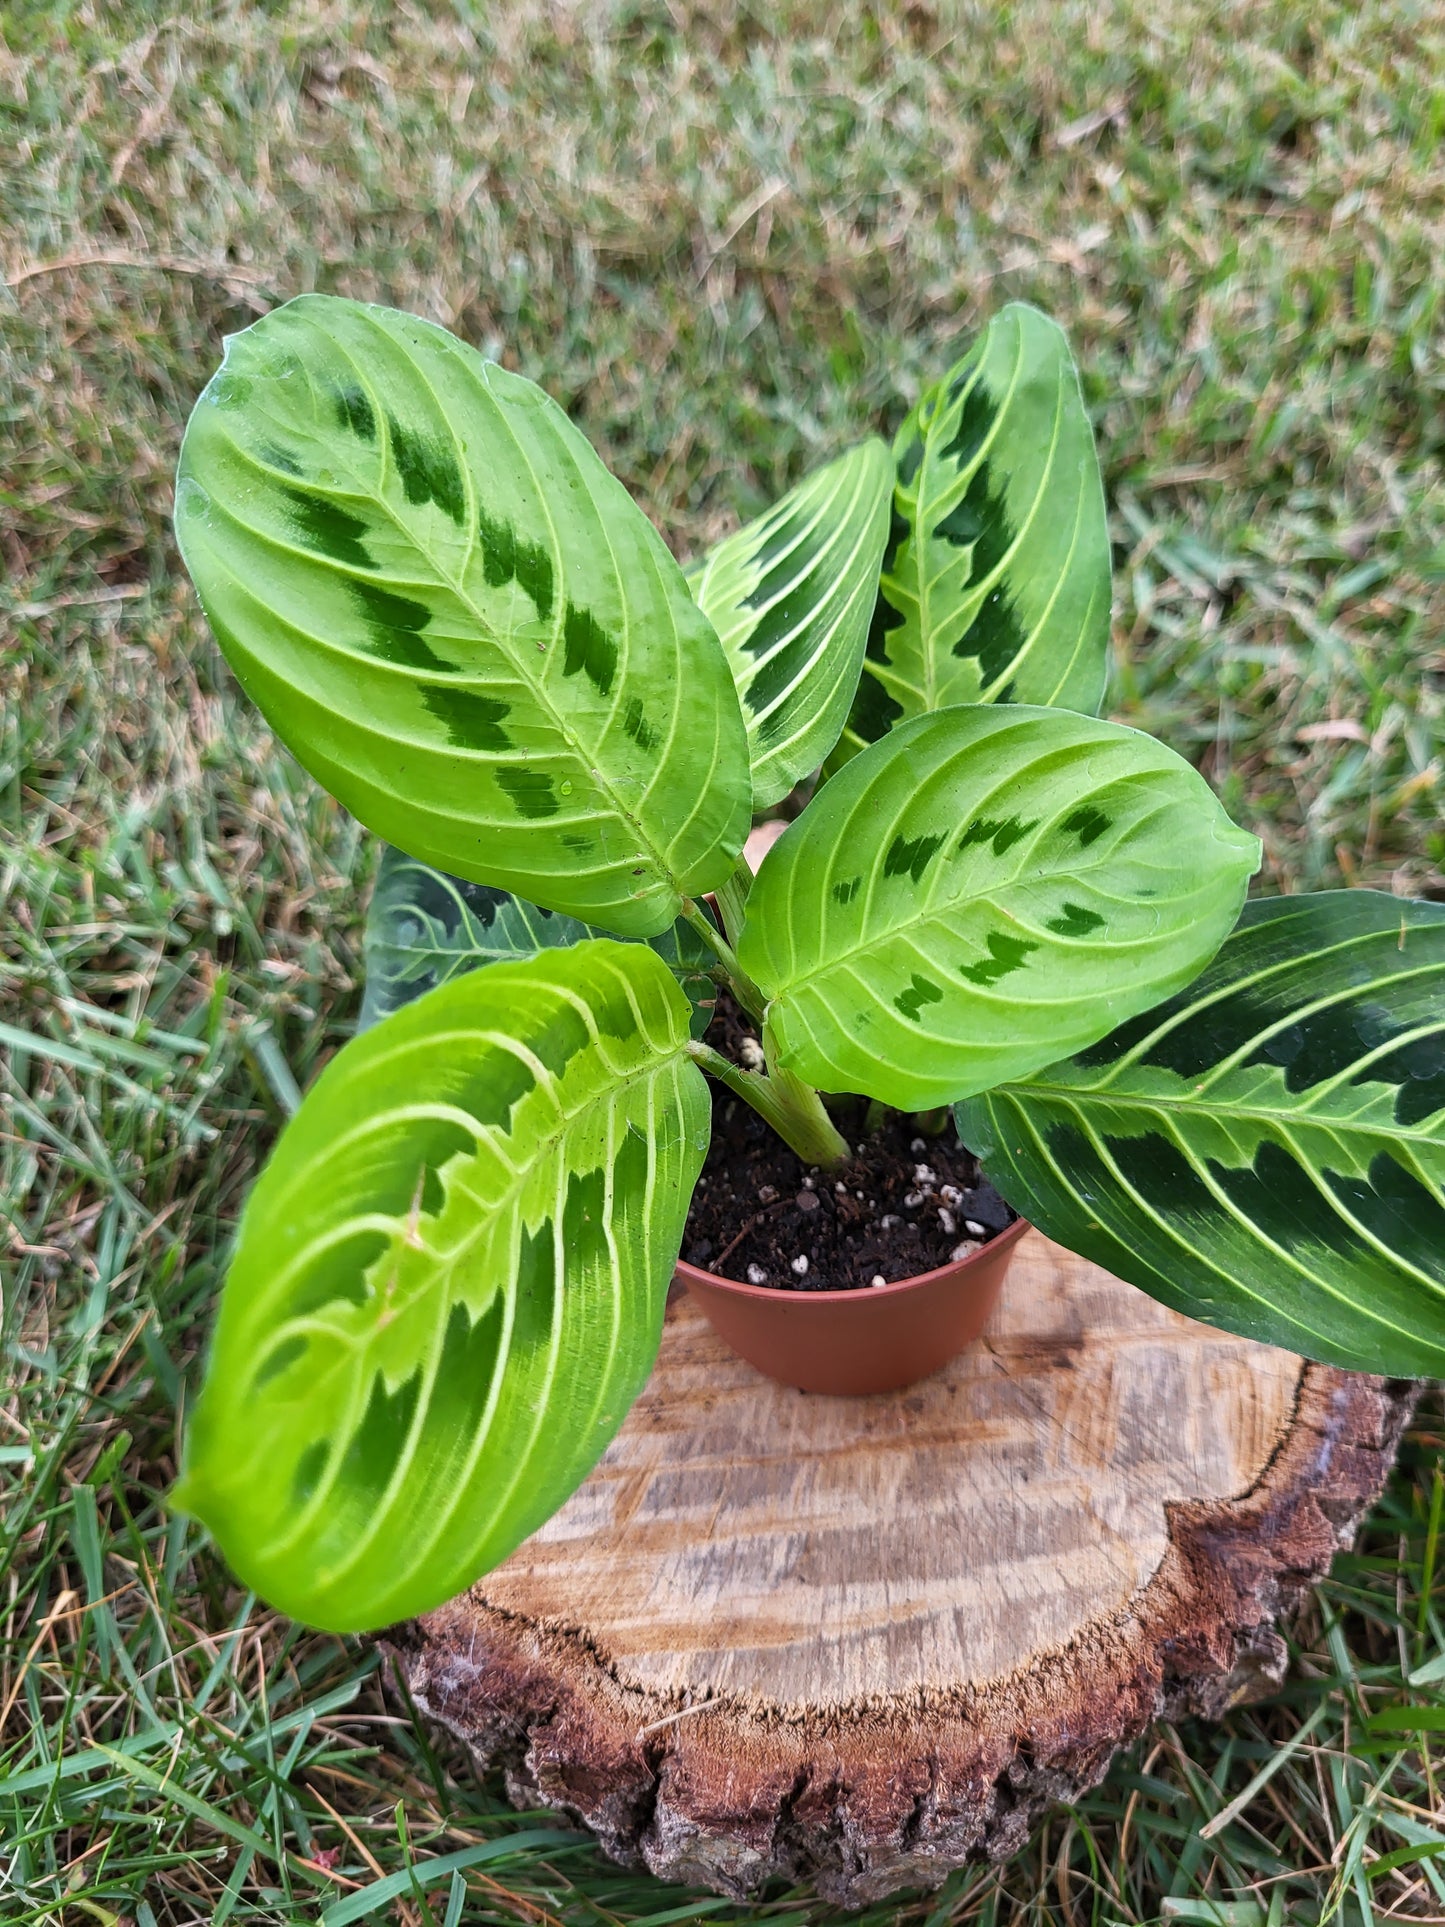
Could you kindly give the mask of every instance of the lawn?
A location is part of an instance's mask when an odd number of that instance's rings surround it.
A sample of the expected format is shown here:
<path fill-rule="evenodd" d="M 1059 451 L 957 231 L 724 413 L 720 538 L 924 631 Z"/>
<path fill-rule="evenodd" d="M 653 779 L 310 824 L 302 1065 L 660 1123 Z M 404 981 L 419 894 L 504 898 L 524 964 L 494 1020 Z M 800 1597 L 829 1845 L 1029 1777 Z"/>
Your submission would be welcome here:
<path fill-rule="evenodd" d="M 426 313 L 549 388 L 687 555 L 863 432 L 888 428 L 966 334 L 1007 298 L 1037 301 L 1070 329 L 1101 439 L 1115 543 L 1117 667 L 1108 708 L 1189 754 L 1266 847 L 1265 890 L 1357 883 L 1419 896 L 1445 894 L 1445 18 L 1435 0 L 848 5 L 676 0 L 132 5 L 10 3 L 0 14 L 0 1258 L 6 1367 L 0 1402 L 0 1915 L 7 1927 L 248 1922 L 821 1922 L 836 1915 L 796 1893 L 748 1909 L 618 1870 L 545 1815 L 523 1815 L 407 1719 L 364 1644 L 304 1634 L 239 1593 L 199 1533 L 162 1503 L 238 1203 L 281 1119 L 353 1024 L 372 843 L 281 752 L 223 672 L 168 533 L 171 475 L 183 422 L 228 333 L 303 288 L 388 300 Z M 1281 1698 L 1212 1727 L 1163 1727 L 1008 1867 L 964 1869 L 936 1896 L 874 1909 L 865 1922 L 1259 1923 L 1445 1917 L 1445 1808 L 1436 1780 L 1445 1715 L 1439 1400 L 1429 1396 L 1373 1525 L 1292 1627 L 1295 1663 Z"/>

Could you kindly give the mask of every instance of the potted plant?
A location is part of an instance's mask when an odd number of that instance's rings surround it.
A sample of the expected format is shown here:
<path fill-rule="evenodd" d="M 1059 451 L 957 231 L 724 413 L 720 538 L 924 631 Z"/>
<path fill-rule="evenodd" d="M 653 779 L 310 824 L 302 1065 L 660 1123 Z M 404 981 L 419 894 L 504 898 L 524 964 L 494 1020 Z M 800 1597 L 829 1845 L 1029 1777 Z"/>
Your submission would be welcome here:
<path fill-rule="evenodd" d="M 373 915 L 367 1018 L 288 1123 L 246 1206 L 177 1489 L 249 1584 L 301 1619 L 366 1630 L 436 1605 L 503 1558 L 583 1480 L 647 1377 L 709 1137 L 709 1074 L 826 1184 L 880 1110 L 920 1115 L 924 1148 L 946 1113 L 1018 1213 L 1191 1315 L 1351 1367 L 1423 1375 L 1445 1362 L 1445 908 L 1358 892 L 1243 904 L 1260 852 L 1181 757 L 1144 734 L 1096 718 L 1107 668 L 1108 544 L 1091 434 L 1063 337 L 1032 309 L 1008 307 L 905 421 L 892 452 L 871 441 L 812 477 L 688 576 L 556 404 L 428 322 L 347 301 L 303 296 L 232 340 L 187 429 L 177 485 L 177 536 L 213 628 L 236 674 L 301 761 L 392 846 Z M 741 855 L 755 814 L 778 807 L 823 764 L 828 773 L 752 875 Z M 810 1323 L 824 1330 L 861 1296 L 878 1326 L 902 1316 L 911 1287 L 805 1297 Z M 752 1062 L 733 1060 L 701 1034 L 718 985 L 753 1027 Z"/>

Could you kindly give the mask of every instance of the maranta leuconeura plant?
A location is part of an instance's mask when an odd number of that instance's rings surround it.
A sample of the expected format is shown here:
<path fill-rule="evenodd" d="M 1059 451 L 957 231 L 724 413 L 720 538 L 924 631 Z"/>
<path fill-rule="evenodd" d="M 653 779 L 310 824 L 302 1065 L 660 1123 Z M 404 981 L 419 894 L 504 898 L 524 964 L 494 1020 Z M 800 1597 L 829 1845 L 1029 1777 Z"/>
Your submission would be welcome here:
<path fill-rule="evenodd" d="M 364 1020 L 287 1124 L 246 1205 L 174 1498 L 208 1525 L 243 1580 L 305 1621 L 368 1629 L 435 1605 L 507 1555 L 587 1475 L 647 1377 L 709 1127 L 708 1071 L 750 1101 L 801 1155 L 826 1167 L 848 1151 L 821 1094 L 850 1092 L 910 1111 L 947 1104 L 996 1185 L 1047 1233 L 1192 1316 L 1340 1364 L 1410 1376 L 1445 1372 L 1445 907 L 1357 891 L 1244 903 L 1260 854 L 1185 760 L 1149 736 L 1098 718 L 1108 673 L 1110 561 L 1103 488 L 1076 371 L 1061 331 L 1031 308 L 1005 307 L 885 443 L 845 451 L 686 572 L 556 402 L 432 324 L 395 311 L 307 295 L 234 337 L 188 424 L 177 484 L 177 538 L 216 637 L 238 679 L 306 769 L 388 844 L 370 916 Z M 728 1064 L 701 1035 L 719 982 L 762 1026 L 763 1071 Z M 752 878 L 741 856 L 751 822 L 822 768 L 824 778 Z"/>

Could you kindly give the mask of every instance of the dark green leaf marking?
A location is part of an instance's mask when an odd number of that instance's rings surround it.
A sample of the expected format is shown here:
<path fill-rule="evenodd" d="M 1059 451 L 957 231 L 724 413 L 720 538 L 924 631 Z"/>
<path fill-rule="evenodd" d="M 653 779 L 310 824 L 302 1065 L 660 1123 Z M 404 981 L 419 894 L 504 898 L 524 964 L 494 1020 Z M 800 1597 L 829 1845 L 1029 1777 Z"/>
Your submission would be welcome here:
<path fill-rule="evenodd" d="M 866 741 L 880 740 L 892 723 L 904 716 L 903 706 L 872 676 L 863 674 L 856 693 L 849 726 Z M 865 659 L 886 664 L 890 658 L 888 639 L 891 633 L 903 627 L 906 618 L 880 592 L 875 601 L 865 647 Z M 889 535 L 882 560 L 881 573 L 886 577 L 892 571 L 900 544 L 908 536 L 909 524 L 894 505 L 892 510 Z M 910 445 L 921 459 L 922 441 Z"/>
<path fill-rule="evenodd" d="M 535 1074 L 523 1058 L 501 1049 L 488 1059 L 485 1073 L 461 1084 L 454 1093 L 454 1101 L 474 1118 L 480 1126 L 510 1130 L 512 1112 L 518 1102 L 536 1087 Z"/>
<path fill-rule="evenodd" d="M 465 495 L 462 475 L 452 452 L 438 439 L 408 428 L 390 413 L 388 423 L 391 450 L 407 502 L 417 507 L 431 501 L 459 527 L 465 518 Z"/>
<path fill-rule="evenodd" d="M 985 685 L 999 677 L 1024 647 L 1026 635 L 1011 594 L 1002 584 L 990 591 L 979 606 L 967 636 L 952 649 L 955 656 L 972 655 L 978 660 Z M 1001 691 L 998 700 L 1013 700 L 1012 696 Z"/>
<path fill-rule="evenodd" d="M 895 836 L 885 856 L 883 873 L 885 877 L 908 874 L 915 885 L 920 884 L 925 869 L 944 841 L 942 832 L 908 839 L 900 835 Z"/>
<path fill-rule="evenodd" d="M 879 741 L 904 714 L 903 705 L 892 696 L 876 678 L 865 674 L 860 681 L 849 720 L 851 729 L 866 742 Z M 894 626 L 885 619 L 894 613 L 880 599 L 874 619 L 874 632 L 870 632 L 868 650 L 872 653 L 874 636 L 881 622 L 884 628 Z"/>
<path fill-rule="evenodd" d="M 569 1005 L 556 1009 L 541 1027 L 529 1030 L 526 1041 L 533 1052 L 553 1075 L 560 1078 L 573 1058 L 588 1045 L 589 1038 L 586 1026 L 578 1012 Z"/>
<path fill-rule="evenodd" d="M 778 642 L 805 622 L 817 603 L 816 587 L 805 578 L 796 581 L 791 591 L 778 599 L 760 618 L 756 626 L 743 637 L 740 646 L 749 655 L 757 658 L 775 647 Z M 743 606 L 750 609 L 762 609 L 777 592 L 778 583 L 765 577 L 756 590 L 742 599 Z M 811 544 L 789 554 L 784 572 L 792 581 L 795 569 L 805 569 L 812 558 L 811 551 L 817 544 Z"/>
<path fill-rule="evenodd" d="M 615 677 L 618 652 L 617 642 L 598 622 L 590 611 L 578 608 L 569 602 L 564 620 L 564 676 L 571 677 L 582 671 L 601 697 L 609 694 Z"/>
<path fill-rule="evenodd" d="M 444 687 L 430 686 L 420 691 L 424 705 L 445 727 L 450 742 L 456 747 L 486 751 L 501 751 L 512 747 L 511 737 L 499 725 L 510 713 L 511 705 L 504 700 L 481 696 L 471 692 Z"/>
<path fill-rule="evenodd" d="M 257 453 L 263 461 L 287 474 L 299 477 L 303 472 L 302 465 L 292 453 L 274 442 L 263 442 L 258 444 Z"/>
<path fill-rule="evenodd" d="M 252 1381 L 253 1389 L 259 1391 L 288 1370 L 304 1356 L 310 1347 L 309 1336 L 295 1335 L 284 1340 L 265 1357 L 256 1372 Z"/>
<path fill-rule="evenodd" d="M 292 1319 L 306 1318 L 326 1306 L 347 1302 L 361 1306 L 367 1298 L 366 1272 L 387 1249 L 387 1236 L 379 1230 L 352 1231 L 340 1239 L 326 1243 L 288 1288 L 282 1307 L 283 1316 Z M 407 1209 L 417 1189 L 414 1177 L 410 1176 L 399 1194 L 404 1198 L 400 1209 Z M 463 1138 L 459 1148 L 472 1149 L 471 1138 Z"/>
<path fill-rule="evenodd" d="M 646 721 L 641 698 L 635 697 L 629 700 L 623 719 L 624 730 L 641 749 L 649 752 L 657 747 L 660 740 L 658 732 Z"/>
<path fill-rule="evenodd" d="M 1004 977 L 1023 967 L 1028 955 L 1039 948 L 1039 944 L 999 931 L 992 931 L 986 938 L 988 957 L 974 964 L 961 966 L 961 974 L 970 981 L 982 987 L 992 986 Z"/>
<path fill-rule="evenodd" d="M 500 1357 L 503 1328 L 502 1303 L 498 1298 L 474 1320 L 466 1305 L 458 1301 L 448 1318 L 437 1370 L 430 1391 L 427 1422 L 439 1431 L 456 1438 L 472 1438 L 484 1416 Z M 550 1226 L 543 1224 L 540 1239 L 524 1231 L 518 1263 L 518 1323 L 525 1315 L 529 1323 L 549 1319 L 556 1288 Z"/>
<path fill-rule="evenodd" d="M 1063 832 L 1076 834 L 1082 846 L 1088 847 L 1110 827 L 1110 820 L 1097 806 L 1087 805 L 1071 813 L 1061 825 Z"/>
<path fill-rule="evenodd" d="M 940 462 L 950 464 L 959 473 L 971 465 L 981 451 L 997 417 L 997 407 L 983 380 L 975 377 L 965 396 L 959 420 L 953 435 L 940 452 Z M 970 381 L 971 369 L 965 367 L 952 378 L 947 387 L 945 407 L 952 407 Z"/>
<path fill-rule="evenodd" d="M 367 623 L 371 641 L 371 653 L 392 664 L 447 674 L 460 674 L 457 665 L 439 656 L 418 633 L 431 621 L 431 611 L 424 603 L 381 588 L 376 582 L 363 578 L 348 579 L 347 587 Z"/>
<path fill-rule="evenodd" d="M 369 524 L 326 498 L 301 489 L 289 488 L 285 491 L 293 522 L 301 539 L 312 549 L 345 566 L 370 570 L 376 565 L 361 538 L 369 532 Z M 289 472 L 300 473 L 294 465 Z M 273 458 L 281 451 L 273 451 Z"/>
<path fill-rule="evenodd" d="M 798 524 L 794 506 L 786 501 L 777 505 L 777 510 L 763 519 L 764 536 L 756 548 L 751 559 L 755 567 L 766 570 L 789 550 L 793 542 Z M 760 589 L 756 600 L 750 606 L 757 607 L 768 598 Z"/>
<path fill-rule="evenodd" d="M 905 1018 L 917 1022 L 922 1006 L 942 1002 L 943 992 L 939 986 L 915 972 L 908 987 L 894 999 L 895 1006 Z"/>
<path fill-rule="evenodd" d="M 1037 820 L 1026 821 L 1017 816 L 995 819 L 980 817 L 968 825 L 962 833 L 955 848 L 955 854 L 982 843 L 991 842 L 996 856 L 1002 856 L 1015 844 L 1037 827 Z"/>
<path fill-rule="evenodd" d="M 366 1409 L 342 1459 L 333 1502 L 335 1509 L 327 1523 L 331 1530 L 345 1530 L 350 1523 L 363 1531 L 375 1506 L 386 1491 L 405 1448 L 417 1410 L 422 1370 L 418 1367 L 392 1391 L 388 1390 L 383 1373 L 375 1375 Z"/>
<path fill-rule="evenodd" d="M 841 879 L 833 884 L 831 892 L 833 900 L 841 905 L 847 905 L 855 896 L 862 882 L 861 875 L 846 879 Z"/>
<path fill-rule="evenodd" d="M 298 1458 L 291 1484 L 290 1497 L 293 1507 L 303 1506 L 313 1497 L 331 1455 L 330 1442 L 324 1438 L 312 1442 Z"/>
<path fill-rule="evenodd" d="M 485 579 L 490 586 L 501 587 L 514 580 L 532 600 L 542 621 L 550 621 L 554 604 L 555 582 L 552 559 L 545 547 L 521 537 L 512 526 L 488 516 L 484 510 L 478 510 L 479 536 L 483 546 L 483 567 Z"/>
<path fill-rule="evenodd" d="M 1067 937 L 1084 937 L 1102 926 L 1104 919 L 1101 914 L 1071 902 L 1065 902 L 1061 916 L 1047 920 L 1046 927 L 1052 932 Z"/>
<path fill-rule="evenodd" d="M 376 438 L 376 418 L 369 398 L 359 385 L 351 383 L 338 386 L 335 392 L 334 401 L 337 426 L 353 434 L 368 444 L 374 445 Z"/>
<path fill-rule="evenodd" d="M 554 790 L 552 777 L 547 773 L 525 768 L 502 767 L 496 771 L 498 785 L 513 800 L 520 815 L 529 820 L 546 819 L 558 813 L 560 804 Z"/>
<path fill-rule="evenodd" d="M 600 1167 L 585 1173 L 573 1172 L 568 1178 L 563 1211 L 563 1241 L 570 1258 L 574 1257 L 579 1264 L 605 1262 L 607 1255 L 605 1228 L 605 1173 Z"/>

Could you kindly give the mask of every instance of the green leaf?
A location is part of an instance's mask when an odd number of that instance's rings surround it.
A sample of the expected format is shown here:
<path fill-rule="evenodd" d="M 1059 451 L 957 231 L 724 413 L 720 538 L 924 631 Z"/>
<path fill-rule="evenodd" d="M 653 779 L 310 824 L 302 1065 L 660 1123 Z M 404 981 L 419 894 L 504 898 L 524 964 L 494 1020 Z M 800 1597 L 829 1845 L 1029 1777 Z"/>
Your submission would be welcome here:
<path fill-rule="evenodd" d="M 688 1055 L 688 1004 L 663 962 L 646 946 L 601 940 L 475 970 L 435 989 L 347 1045 L 329 1065 L 280 1139 L 246 1207 L 175 1503 L 203 1519 L 243 1582 L 298 1619 L 336 1631 L 371 1629 L 440 1604 L 504 1557 L 576 1488 L 611 1438 L 650 1371 L 689 1201 L 709 1136 L 706 1080 Z"/>
<path fill-rule="evenodd" d="M 888 447 L 875 437 L 810 475 L 762 516 L 718 545 L 688 577 L 697 601 L 717 630 L 732 671 L 746 722 L 756 810 L 772 806 L 821 763 L 839 737 L 857 687 L 888 529 L 893 469 Z"/>
<path fill-rule="evenodd" d="M 383 852 L 365 928 L 366 987 L 358 1027 L 363 1031 L 439 984 L 489 962 L 526 959 L 550 948 L 563 948 L 604 933 L 573 918 L 540 908 L 494 888 L 451 877 L 388 845 Z M 692 1006 L 691 1034 L 703 1036 L 714 1012 L 717 986 L 710 972 L 712 956 L 692 926 L 681 921 L 649 943 L 672 971 Z"/>
<path fill-rule="evenodd" d="M 721 647 L 656 532 L 555 402 L 433 325 L 401 312 L 322 296 L 302 296 L 226 342 L 225 361 L 195 407 L 182 448 L 175 509 L 178 541 L 213 628 L 237 676 L 299 760 L 372 830 L 435 866 L 632 937 L 658 934 L 676 920 L 682 899 L 716 887 L 730 872 L 751 820 L 744 723 Z"/>
<path fill-rule="evenodd" d="M 822 1090 L 862 1092 L 905 1110 L 925 1109 L 1028 1073 L 1089 1042 L 1191 980 L 1229 932 L 1259 859 L 1258 841 L 1232 825 L 1200 776 L 1164 745 L 1133 730 L 1061 710 L 977 705 L 945 709 L 900 725 L 834 775 L 769 852 L 753 885 L 738 951 L 742 966 L 771 1000 L 766 1020 L 778 1062 Z"/>
<path fill-rule="evenodd" d="M 1407 902 L 1374 892 L 1348 891 L 1252 903 L 1208 970 L 1186 991 L 1077 1057 L 960 1106 L 958 1125 L 1000 1189 L 1048 1234 L 1193 1318 L 1342 1366 L 1407 1376 L 1445 1376 L 1445 905 Z"/>
<path fill-rule="evenodd" d="M 916 406 L 896 436 L 894 517 L 864 668 L 844 745 L 879 739 L 894 722 L 953 703 L 1019 701 L 1096 713 L 1103 699 L 1109 648 L 1111 565 L 1104 496 L 1093 436 L 1066 336 L 1056 324 L 1030 306 L 1012 303 L 995 316 L 973 348 Z"/>

